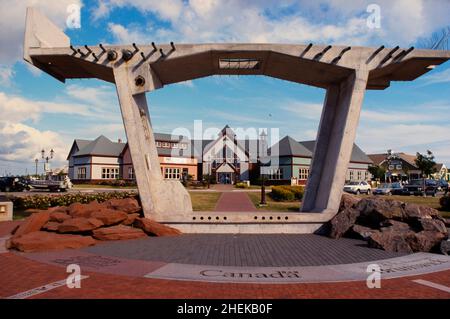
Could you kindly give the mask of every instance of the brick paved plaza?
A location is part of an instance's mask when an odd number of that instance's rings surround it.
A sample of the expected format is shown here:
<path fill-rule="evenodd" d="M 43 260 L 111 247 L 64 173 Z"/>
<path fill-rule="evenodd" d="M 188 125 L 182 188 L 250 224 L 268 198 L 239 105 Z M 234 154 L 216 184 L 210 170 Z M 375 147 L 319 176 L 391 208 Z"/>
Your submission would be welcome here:
<path fill-rule="evenodd" d="M 405 256 L 365 247 L 361 241 L 352 239 L 334 240 L 313 235 L 184 235 L 180 237 L 155 238 L 107 243 L 80 250 L 53 251 L 45 253 L 28 253 L 6 252 L 0 253 L 0 264 L 2 268 L 0 275 L 0 297 L 29 298 L 186 298 L 394 298 L 436 298 L 449 299 L 450 271 L 445 265 L 438 271 L 382 280 L 381 289 L 368 289 L 365 280 L 283 283 L 262 282 L 258 283 L 219 282 L 200 280 L 187 280 L 148 278 L 147 274 L 157 273 L 161 269 L 170 266 L 183 272 L 183 267 L 226 267 L 237 267 L 235 269 L 253 269 L 258 266 L 262 269 L 278 269 L 273 267 L 298 267 L 306 273 L 315 271 L 320 273 L 323 269 L 336 270 L 344 264 L 357 265 L 371 260 L 392 261 Z M 70 289 L 64 284 L 55 285 L 66 280 L 68 275 L 65 266 L 74 262 L 80 264 L 83 276 L 89 276 L 82 280 L 80 289 Z M 5 237 L 18 222 L 1 224 L 0 237 Z M 43 286 L 47 287 L 35 290 Z"/>

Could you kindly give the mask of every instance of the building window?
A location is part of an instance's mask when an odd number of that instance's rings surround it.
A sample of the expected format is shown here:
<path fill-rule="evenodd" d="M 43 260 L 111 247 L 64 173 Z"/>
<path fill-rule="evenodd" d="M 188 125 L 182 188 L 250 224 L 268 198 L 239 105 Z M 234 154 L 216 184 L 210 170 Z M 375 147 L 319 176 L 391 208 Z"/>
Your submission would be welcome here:
<path fill-rule="evenodd" d="M 128 178 L 131 179 L 135 179 L 135 174 L 134 169 L 133 167 L 129 167 L 128 170 Z"/>
<path fill-rule="evenodd" d="M 362 172 L 361 171 L 357 171 L 357 178 L 358 180 L 362 180 Z"/>
<path fill-rule="evenodd" d="M 352 170 L 350 170 L 349 174 L 350 178 L 350 182 L 351 181 L 354 179 L 354 171 Z"/>
<path fill-rule="evenodd" d="M 181 178 L 180 169 L 181 168 L 165 168 L 164 173 L 164 178 L 167 179 L 174 179 L 178 180 Z"/>
<path fill-rule="evenodd" d="M 365 171 L 365 180 L 369 180 L 369 172 L 367 171 Z"/>
<path fill-rule="evenodd" d="M 300 168 L 299 171 L 299 179 L 302 180 L 307 180 L 309 175 L 309 169 L 307 168 Z"/>
<path fill-rule="evenodd" d="M 102 168 L 102 179 L 119 179 L 119 168 Z"/>
<path fill-rule="evenodd" d="M 283 170 L 280 168 L 276 169 L 270 169 L 268 173 L 268 179 L 273 180 L 279 180 L 283 179 Z"/>
<path fill-rule="evenodd" d="M 77 169 L 77 179 L 86 179 L 86 167 L 80 167 L 78 168 Z"/>

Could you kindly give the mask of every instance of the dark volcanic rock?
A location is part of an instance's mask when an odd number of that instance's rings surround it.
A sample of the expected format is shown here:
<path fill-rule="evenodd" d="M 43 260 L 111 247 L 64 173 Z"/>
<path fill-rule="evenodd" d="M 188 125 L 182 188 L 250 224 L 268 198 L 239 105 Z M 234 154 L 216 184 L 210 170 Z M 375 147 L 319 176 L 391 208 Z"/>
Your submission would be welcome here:
<path fill-rule="evenodd" d="M 398 201 L 390 200 L 384 200 L 379 198 L 372 197 L 368 198 L 365 198 L 356 204 L 355 208 L 360 212 L 360 216 L 357 223 L 366 226 L 373 228 L 378 227 L 380 223 L 388 219 L 394 219 L 401 220 L 403 216 L 403 203 Z"/>
<path fill-rule="evenodd" d="M 353 233 L 357 234 L 359 237 L 365 240 L 368 240 L 369 237 L 374 234 L 380 231 L 378 230 L 367 227 L 359 225 L 353 225 L 352 229 Z"/>
<path fill-rule="evenodd" d="M 342 237 L 354 224 L 361 212 L 353 208 L 347 208 L 340 212 L 335 216 L 333 218 L 330 222 L 330 226 L 331 228 L 329 237 L 336 239 Z"/>
<path fill-rule="evenodd" d="M 368 241 L 369 247 L 379 248 L 387 251 L 394 252 L 411 253 L 414 251 L 409 244 L 409 241 L 413 240 L 415 235 L 414 231 L 409 231 L 405 232 L 395 231 L 391 229 L 382 229 L 382 231 L 373 234 L 369 237 Z"/>
<path fill-rule="evenodd" d="M 413 251 L 429 252 L 439 248 L 441 242 L 445 237 L 445 235 L 439 232 L 431 231 L 422 231 L 415 234 L 414 238 L 408 238 L 409 244 Z"/>

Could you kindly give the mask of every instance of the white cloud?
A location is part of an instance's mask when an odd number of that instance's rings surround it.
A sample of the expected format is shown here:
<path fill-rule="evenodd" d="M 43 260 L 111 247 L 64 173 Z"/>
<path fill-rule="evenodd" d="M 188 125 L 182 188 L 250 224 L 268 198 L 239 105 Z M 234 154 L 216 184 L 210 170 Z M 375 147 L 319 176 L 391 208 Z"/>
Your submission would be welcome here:
<path fill-rule="evenodd" d="M 14 72 L 11 66 L 0 65 L 0 85 L 9 86 L 10 84 L 10 82 L 14 74 Z"/>
<path fill-rule="evenodd" d="M 41 131 L 27 125 L 20 123 L 8 123 L 0 122 L 0 138 L 2 142 L 0 146 L 0 160 L 5 161 L 29 162 L 30 163 L 36 158 L 40 158 L 40 153 L 41 149 L 49 150 L 53 149 L 55 152 L 54 162 L 60 163 L 64 162 L 67 155 L 68 149 L 67 144 L 63 141 L 58 133 L 50 131 Z"/>
<path fill-rule="evenodd" d="M 450 163 L 450 128 L 447 124 L 448 113 L 450 106 L 447 101 L 432 101 L 425 104 L 412 106 L 403 111 L 399 108 L 392 108 L 385 106 L 380 110 L 364 107 L 362 111 L 356 139 L 359 146 L 367 153 L 373 153 L 382 152 L 389 148 L 414 154 L 418 151 L 423 152 L 430 148 L 434 153 L 438 162 Z M 310 103 L 291 101 L 280 102 L 280 108 L 293 114 L 298 120 L 297 128 L 292 128 L 293 136 L 298 139 L 304 139 L 315 138 L 316 132 L 322 109 L 322 105 L 318 103 Z M 301 136 L 294 135 L 300 131 Z M 300 125 L 304 125 L 299 131 Z"/>
<path fill-rule="evenodd" d="M 16 61 L 20 60 L 23 54 L 23 39 L 25 27 L 26 8 L 30 6 L 40 9 L 48 18 L 62 29 L 64 29 L 66 20 L 68 15 L 67 10 L 67 6 L 71 4 L 82 4 L 81 0 L 29 0 L 13 1 L 2 0 L 0 3 L 0 30 L 3 30 L 0 34 L 0 64 L 12 66 Z"/>
<path fill-rule="evenodd" d="M 434 72 L 427 75 L 423 78 L 424 84 L 426 85 L 438 83 L 445 83 L 450 82 L 450 68 L 448 68 L 444 70 L 439 72 Z"/>
<path fill-rule="evenodd" d="M 30 163 L 38 154 L 42 148 L 47 149 L 54 148 L 56 156 L 54 161 L 57 166 L 66 164 L 65 159 L 73 137 L 67 130 L 62 131 L 42 130 L 37 128 L 44 115 L 63 116 L 75 116 L 81 127 L 78 131 L 70 132 L 78 137 L 85 137 L 92 138 L 103 133 L 108 134 L 114 138 L 124 137 L 123 124 L 119 123 L 120 119 L 118 104 L 114 92 L 111 87 L 107 86 L 85 88 L 79 85 L 68 85 L 62 95 L 56 97 L 52 100 L 34 100 L 5 93 L 0 91 L 0 139 L 0 161 L 14 161 L 22 163 Z M 83 120 L 90 126 L 88 130 L 83 124 Z M 91 125 L 94 120 L 96 125 Z"/>
<path fill-rule="evenodd" d="M 236 42 L 294 42 L 337 43 L 357 45 L 362 44 L 381 44 L 406 46 L 448 24 L 446 13 L 450 11 L 450 3 L 446 0 L 435 0 L 432 5 L 428 0 L 378 0 L 382 16 L 380 29 L 368 29 L 366 21 L 368 14 L 365 8 L 374 1 L 365 0 L 351 1 L 338 0 L 318 1 L 241 1 L 237 0 L 221 1 L 192 0 L 188 1 L 160 1 L 164 5 L 155 5 L 154 1 L 111 0 L 100 4 L 93 14 L 97 17 L 104 16 L 116 7 L 133 6 L 144 13 L 152 12 L 170 24 L 159 27 L 152 25 L 148 28 L 134 25 L 127 26 L 111 23 L 110 30 L 118 42 L 147 41 L 159 41 L 206 42 L 213 41 Z M 285 7 L 293 10 L 285 10 L 290 14 L 280 13 Z M 105 3 L 108 3 L 108 10 L 105 10 Z"/>

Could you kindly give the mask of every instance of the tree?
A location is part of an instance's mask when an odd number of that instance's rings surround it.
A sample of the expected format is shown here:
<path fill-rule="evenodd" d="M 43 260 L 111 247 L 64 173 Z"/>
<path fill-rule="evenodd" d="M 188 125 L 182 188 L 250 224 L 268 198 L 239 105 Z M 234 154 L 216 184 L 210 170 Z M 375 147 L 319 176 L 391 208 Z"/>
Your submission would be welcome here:
<path fill-rule="evenodd" d="M 377 165 L 372 165 L 374 166 L 369 166 L 368 170 L 375 180 L 383 180 L 385 177 L 386 170 L 384 168 Z"/>
<path fill-rule="evenodd" d="M 424 155 L 417 152 L 417 155 L 415 161 L 416 166 L 421 170 L 423 179 L 423 196 L 427 197 L 426 196 L 426 185 L 425 178 L 436 171 L 434 157 L 433 153 L 429 150 L 427 150 L 427 154 Z"/>
<path fill-rule="evenodd" d="M 422 154 L 418 152 L 417 151 L 415 162 L 416 166 L 421 170 L 423 177 L 427 177 L 431 174 L 436 172 L 436 166 L 435 168 L 436 163 L 434 160 L 434 156 L 432 152 L 429 150 L 427 150 L 427 154 Z"/>

